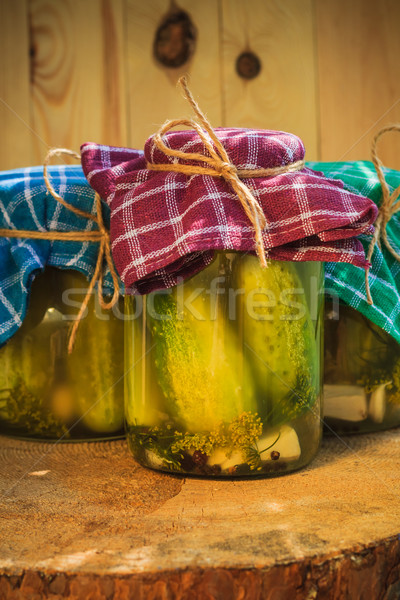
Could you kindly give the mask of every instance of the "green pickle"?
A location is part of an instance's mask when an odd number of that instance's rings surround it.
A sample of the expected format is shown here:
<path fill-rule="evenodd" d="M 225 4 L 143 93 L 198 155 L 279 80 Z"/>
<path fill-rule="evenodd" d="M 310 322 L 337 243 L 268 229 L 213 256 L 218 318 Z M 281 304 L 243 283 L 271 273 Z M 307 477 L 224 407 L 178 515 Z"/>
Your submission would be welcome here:
<path fill-rule="evenodd" d="M 330 300 L 326 307 L 324 356 L 325 362 L 324 389 L 324 426 L 326 433 L 363 433 L 377 431 L 400 426 L 400 346 L 395 339 L 352 307 L 342 304 L 335 308 Z"/>
<path fill-rule="evenodd" d="M 67 349 L 69 332 L 86 292 L 88 284 L 84 276 L 74 271 L 47 267 L 44 272 L 36 276 L 32 284 L 28 310 L 21 328 L 0 350 L 0 433 L 32 439 L 72 441 L 116 437 L 124 434 L 123 393 L 123 319 L 111 311 L 106 312 L 97 307 L 94 296 L 90 299 L 86 315 L 80 323 L 73 352 L 69 356 Z M 67 299 L 62 296 L 65 291 L 68 295 Z"/>
<path fill-rule="evenodd" d="M 256 257 L 237 253 L 217 253 L 215 260 L 204 270 L 176 287 L 140 297 L 126 296 L 125 349 L 126 368 L 125 409 L 129 444 L 136 458 L 146 466 L 167 471 L 204 476 L 235 476 L 276 475 L 296 469 L 308 463 L 317 451 L 321 432 L 320 409 L 321 379 L 320 367 L 321 351 L 322 271 L 320 263 L 271 262 L 265 270 L 261 268 Z"/>

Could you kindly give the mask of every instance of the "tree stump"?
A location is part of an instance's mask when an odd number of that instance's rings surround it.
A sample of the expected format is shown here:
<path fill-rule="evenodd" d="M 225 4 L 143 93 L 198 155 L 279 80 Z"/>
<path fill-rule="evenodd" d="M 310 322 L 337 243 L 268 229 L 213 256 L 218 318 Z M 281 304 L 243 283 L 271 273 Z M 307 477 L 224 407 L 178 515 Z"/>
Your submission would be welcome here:
<path fill-rule="evenodd" d="M 0 546 L 0 600 L 39 600 L 43 598 L 84 600 L 173 600 L 287 599 L 392 600 L 400 599 L 400 430 L 392 430 L 384 433 L 323 440 L 320 454 L 308 468 L 290 475 L 269 479 L 237 480 L 206 480 L 168 475 L 140 467 L 131 456 L 124 441 L 74 444 L 46 444 L 0 438 L 1 533 Z"/>

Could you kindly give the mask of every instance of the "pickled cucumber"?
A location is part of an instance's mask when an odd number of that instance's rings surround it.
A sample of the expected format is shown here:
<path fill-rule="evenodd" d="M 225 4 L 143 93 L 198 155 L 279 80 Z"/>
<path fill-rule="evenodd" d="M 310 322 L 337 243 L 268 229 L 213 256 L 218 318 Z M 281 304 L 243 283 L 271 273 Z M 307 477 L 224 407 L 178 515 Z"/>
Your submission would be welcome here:
<path fill-rule="evenodd" d="M 333 312 L 329 304 L 327 308 L 325 330 L 326 334 L 325 355 L 325 383 L 332 384 L 338 384 L 362 385 L 367 388 L 368 392 L 380 385 L 386 383 L 392 379 L 392 372 L 395 360 L 398 354 L 398 345 L 392 337 L 353 308 L 340 303 L 337 318 L 332 318 Z"/>
<path fill-rule="evenodd" d="M 120 433 L 123 429 L 123 321 L 110 314 L 96 315 L 93 297 L 89 303 L 88 314 L 81 322 L 73 354 L 68 355 L 67 348 L 70 320 L 78 311 L 87 289 L 86 279 L 79 273 L 47 267 L 44 273 L 38 275 L 33 282 L 28 313 L 21 328 L 0 351 L 0 429 L 8 434 L 48 438 L 87 438 Z M 68 290 L 73 293 L 73 302 L 66 303 L 62 293 Z"/>
<path fill-rule="evenodd" d="M 62 342 L 66 343 L 67 332 L 59 327 L 59 311 L 46 310 L 39 325 L 36 310 L 28 315 L 19 331 L 0 349 L 0 428 L 3 432 L 36 437 L 55 437 L 68 436 L 68 425 L 74 416 L 65 408 L 65 399 L 69 397 L 64 393 L 63 415 L 52 407 L 53 397 L 59 398 L 58 383 L 65 388 L 65 375 L 60 367 L 57 350 Z M 53 350 L 52 354 L 48 352 L 49 345 Z M 34 306 L 34 302 L 28 307 Z"/>
<path fill-rule="evenodd" d="M 110 312 L 96 314 L 93 297 L 89 302 L 88 314 L 81 321 L 74 349 L 68 358 L 70 377 L 74 385 L 75 392 L 77 417 L 82 424 L 95 433 L 113 434 L 122 430 L 124 421 L 123 388 L 123 321 L 118 319 Z"/>
<path fill-rule="evenodd" d="M 167 413 L 173 415 L 185 431 L 210 431 L 220 422 L 229 422 L 244 411 L 257 412 L 257 404 L 254 396 L 252 382 L 248 380 L 246 391 L 242 386 L 242 354 L 239 342 L 225 319 L 227 293 L 215 294 L 209 292 L 207 283 L 210 279 L 210 271 L 214 268 L 213 276 L 220 277 L 223 287 L 229 281 L 226 271 L 229 265 L 222 254 L 209 266 L 205 275 L 199 274 L 178 288 L 174 288 L 165 294 L 155 294 L 153 298 L 154 310 L 148 321 L 155 346 L 155 366 L 160 386 L 164 394 Z M 182 297 L 186 304 L 180 307 L 179 294 L 183 288 Z M 212 300 L 216 296 L 216 305 L 212 306 Z"/>
<path fill-rule="evenodd" d="M 254 379 L 257 392 L 259 414 L 272 425 L 288 421 L 298 416 L 314 403 L 318 386 L 318 348 L 313 325 L 300 279 L 293 264 L 285 262 L 271 262 L 266 269 L 260 269 L 257 259 L 251 255 L 244 255 L 236 264 L 234 272 L 234 288 L 244 290 L 241 298 L 243 326 L 243 350 L 247 359 L 244 365 L 244 378 L 246 382 Z"/>

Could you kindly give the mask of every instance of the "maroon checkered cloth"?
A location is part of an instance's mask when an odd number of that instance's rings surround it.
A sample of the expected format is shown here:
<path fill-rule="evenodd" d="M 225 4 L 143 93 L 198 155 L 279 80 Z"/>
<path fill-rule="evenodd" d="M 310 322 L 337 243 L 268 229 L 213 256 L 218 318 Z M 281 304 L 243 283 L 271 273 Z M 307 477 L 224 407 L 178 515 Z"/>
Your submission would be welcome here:
<path fill-rule="evenodd" d="M 144 293 L 172 286 L 200 270 L 210 263 L 217 249 L 255 252 L 254 230 L 233 190 L 224 179 L 210 175 L 188 175 L 176 172 L 154 171 L 146 168 L 146 163 L 172 163 L 178 160 L 167 156 L 155 147 L 152 136 L 146 143 L 144 152 L 87 143 L 81 147 L 83 169 L 90 184 L 111 207 L 111 236 L 113 257 L 118 271 L 126 287 L 133 293 Z M 376 205 L 369 199 L 346 191 L 340 181 L 330 179 L 305 167 L 300 171 L 244 180 L 262 207 L 267 220 L 263 236 L 268 258 L 273 260 L 347 262 L 364 268 L 367 264 L 362 244 L 354 237 L 362 233 L 372 233 L 377 211 Z M 232 162 L 238 169 L 260 169 L 284 165 L 304 159 L 304 147 L 299 137 L 283 132 L 241 129 L 216 129 L 216 134 L 225 147 Z M 171 148 L 183 151 L 208 154 L 196 131 L 172 131 L 163 136 L 164 142 Z M 184 164 L 197 164 L 186 160 Z"/>

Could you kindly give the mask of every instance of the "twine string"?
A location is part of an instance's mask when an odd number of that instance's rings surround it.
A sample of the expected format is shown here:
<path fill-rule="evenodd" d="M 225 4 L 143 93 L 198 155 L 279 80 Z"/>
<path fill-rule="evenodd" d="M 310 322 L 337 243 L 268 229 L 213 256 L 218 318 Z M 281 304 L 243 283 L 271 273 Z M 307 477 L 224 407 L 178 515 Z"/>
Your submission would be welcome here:
<path fill-rule="evenodd" d="M 153 141 L 156 147 L 167 156 L 185 161 L 192 160 L 203 164 L 197 165 L 192 165 L 176 162 L 168 164 L 148 162 L 146 168 L 156 171 L 170 171 L 182 173 L 189 175 L 210 175 L 216 177 L 222 177 L 231 187 L 237 196 L 244 210 L 247 217 L 253 226 L 255 234 L 255 247 L 262 267 L 267 267 L 264 244 L 262 232 L 268 224 L 262 208 L 250 189 L 241 179 L 247 178 L 266 177 L 299 170 L 305 167 L 304 159 L 281 166 L 263 169 L 238 169 L 230 160 L 228 153 L 190 91 L 185 77 L 181 77 L 178 82 L 182 89 L 185 98 L 191 106 L 200 124 L 192 119 L 184 119 L 168 120 L 153 137 Z M 184 126 L 196 130 L 209 155 L 198 153 L 185 152 L 170 148 L 163 142 L 163 136 L 170 130 L 178 126 Z"/>
<path fill-rule="evenodd" d="M 383 171 L 384 166 L 378 155 L 377 150 L 378 141 L 384 134 L 395 131 L 400 132 L 400 125 L 389 125 L 382 128 L 375 136 L 372 143 L 371 152 L 371 158 L 375 168 L 382 191 L 382 199 L 378 216 L 375 222 L 375 231 L 368 248 L 367 259 L 370 264 L 374 249 L 376 244 L 380 245 L 381 240 L 387 249 L 397 261 L 400 261 L 400 255 L 392 246 L 389 241 L 387 234 L 387 225 L 393 215 L 400 211 L 400 204 L 398 201 L 400 194 L 400 185 L 391 192 L 385 178 Z M 373 304 L 370 288 L 369 279 L 370 265 L 365 271 L 365 284 L 367 301 L 369 305 Z"/>
<path fill-rule="evenodd" d="M 96 223 L 98 229 L 93 231 L 70 231 L 66 232 L 54 231 L 39 231 L 11 229 L 0 229 L 0 237 L 55 240 L 86 242 L 99 242 L 99 248 L 95 269 L 85 296 L 70 332 L 68 342 L 68 354 L 72 352 L 76 338 L 77 330 L 82 319 L 96 283 L 99 285 L 97 291 L 100 306 L 105 310 L 111 309 L 117 301 L 119 296 L 119 282 L 112 259 L 109 233 L 103 221 L 101 200 L 99 194 L 95 193 L 96 210 L 94 215 L 69 203 L 56 192 L 51 183 L 48 172 L 48 166 L 52 158 L 67 156 L 72 157 L 80 161 L 80 155 L 70 150 L 62 148 L 50 149 L 45 158 L 43 172 L 46 188 L 53 198 L 74 214 Z M 104 259 L 108 266 L 112 278 L 114 290 L 111 300 L 106 302 L 104 298 L 102 269 Z"/>

